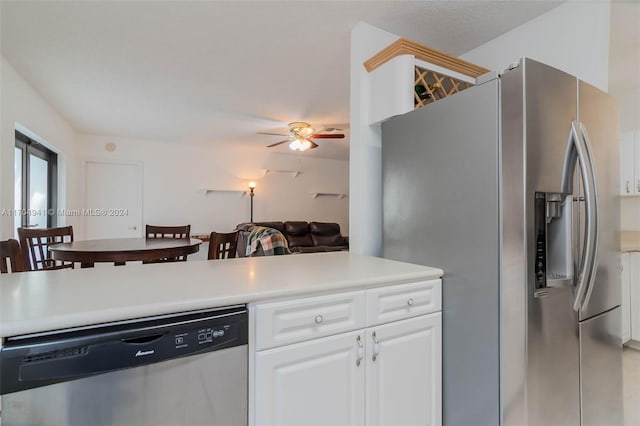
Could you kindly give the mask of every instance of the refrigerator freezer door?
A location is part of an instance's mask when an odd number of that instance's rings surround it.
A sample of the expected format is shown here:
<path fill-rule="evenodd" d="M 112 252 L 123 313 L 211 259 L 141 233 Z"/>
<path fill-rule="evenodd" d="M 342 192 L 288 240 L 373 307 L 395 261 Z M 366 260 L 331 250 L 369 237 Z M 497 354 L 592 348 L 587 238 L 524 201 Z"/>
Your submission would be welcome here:
<path fill-rule="evenodd" d="M 586 295 L 580 314 L 580 321 L 589 318 L 620 305 L 621 301 L 620 243 L 619 172 L 617 105 L 612 97 L 580 80 L 578 85 L 579 111 L 579 121 L 588 137 L 598 185 L 598 214 L 599 220 L 598 257 L 595 278 Z"/>
<path fill-rule="evenodd" d="M 443 279 L 443 422 L 449 426 L 484 425 L 500 425 L 499 381 L 500 377 L 499 352 L 500 347 L 499 326 L 499 195 L 498 107 L 499 85 L 496 79 L 404 115 L 393 118 L 382 124 L 383 206 L 383 257 L 426 265 L 437 265 L 445 271 Z"/>
<path fill-rule="evenodd" d="M 622 388 L 622 357 L 620 332 L 621 328 L 621 310 L 619 307 L 585 321 L 579 324 L 580 340 L 581 400 L 582 426 L 623 425 Z"/>
<path fill-rule="evenodd" d="M 535 270 L 537 249 L 535 227 L 535 192 L 558 193 L 563 192 L 563 176 L 568 139 L 572 124 L 577 118 L 577 78 L 540 63 L 526 59 L 524 63 L 524 79 L 526 178 L 524 194 L 527 262 L 527 365 L 527 416 L 529 425 L 580 425 L 579 398 L 579 350 L 577 314 L 573 309 L 574 289 L 571 284 L 552 289 L 548 293 L 536 295 L 536 279 Z M 509 180 L 507 175 L 502 180 Z"/>

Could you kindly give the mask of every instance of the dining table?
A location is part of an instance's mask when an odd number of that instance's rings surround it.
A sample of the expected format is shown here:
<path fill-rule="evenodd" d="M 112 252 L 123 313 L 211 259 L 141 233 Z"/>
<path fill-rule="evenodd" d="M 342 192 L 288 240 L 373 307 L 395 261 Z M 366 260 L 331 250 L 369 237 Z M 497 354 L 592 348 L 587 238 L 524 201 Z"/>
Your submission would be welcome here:
<path fill-rule="evenodd" d="M 117 265 L 122 265 L 130 261 L 156 261 L 160 259 L 177 258 L 198 252 L 202 240 L 193 238 L 116 238 L 112 239 L 81 240 L 65 243 L 50 245 L 49 249 L 52 259 L 80 263 L 82 268 L 93 267 L 95 263 L 104 262 L 112 262 Z"/>

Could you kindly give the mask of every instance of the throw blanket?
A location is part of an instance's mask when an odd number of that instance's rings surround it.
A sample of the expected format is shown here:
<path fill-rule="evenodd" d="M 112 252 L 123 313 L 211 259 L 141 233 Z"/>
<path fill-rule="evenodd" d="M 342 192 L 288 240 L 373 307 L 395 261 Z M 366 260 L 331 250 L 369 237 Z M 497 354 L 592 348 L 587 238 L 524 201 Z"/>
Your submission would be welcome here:
<path fill-rule="evenodd" d="M 282 233 L 275 229 L 261 226 L 253 226 L 250 231 L 247 241 L 246 256 L 252 256 L 257 251 L 260 245 L 263 249 L 265 256 L 290 254 L 290 249 L 289 251 L 287 241 Z"/>

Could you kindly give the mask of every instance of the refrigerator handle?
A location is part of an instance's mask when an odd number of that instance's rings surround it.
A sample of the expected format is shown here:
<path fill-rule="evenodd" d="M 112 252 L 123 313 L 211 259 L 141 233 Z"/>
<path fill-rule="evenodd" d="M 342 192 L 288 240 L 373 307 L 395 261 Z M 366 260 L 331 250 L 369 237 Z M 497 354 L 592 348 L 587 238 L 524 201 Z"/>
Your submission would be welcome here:
<path fill-rule="evenodd" d="M 591 208 L 593 216 L 593 229 L 591 233 L 591 238 L 593 239 L 592 250 L 589 260 L 589 278 L 584 298 L 580 306 L 580 309 L 584 308 L 588 303 L 591 297 L 595 283 L 596 276 L 599 257 L 599 200 L 597 182 L 598 182 L 593 157 L 590 140 L 584 123 L 579 122 L 579 129 L 587 156 L 588 163 L 590 171 L 590 177 L 591 191 L 590 198 L 588 201 L 585 194 L 585 203 L 587 208 Z"/>
<path fill-rule="evenodd" d="M 565 165 L 563 175 L 563 192 L 569 194 L 573 193 L 573 173 L 577 162 L 579 166 L 584 189 L 585 207 L 585 232 L 583 248 L 577 276 L 576 293 L 573 305 L 573 309 L 577 312 L 585 305 L 591 294 L 593 282 L 595 278 L 595 270 L 597 265 L 599 224 L 597 204 L 598 206 L 598 199 L 595 170 L 593 164 L 589 141 L 583 125 L 572 122 L 567 151 L 565 158 Z"/>

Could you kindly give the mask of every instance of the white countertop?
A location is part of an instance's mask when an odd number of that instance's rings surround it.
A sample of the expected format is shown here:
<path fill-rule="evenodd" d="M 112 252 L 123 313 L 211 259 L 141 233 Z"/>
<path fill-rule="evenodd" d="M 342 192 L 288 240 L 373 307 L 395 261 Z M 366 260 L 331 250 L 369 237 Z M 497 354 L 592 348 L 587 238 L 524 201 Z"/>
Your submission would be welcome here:
<path fill-rule="evenodd" d="M 112 267 L 2 274 L 0 286 L 0 337 L 5 337 L 134 318 L 281 298 L 438 278 L 443 275 L 443 270 L 343 252 L 309 254 L 155 264 L 141 264 Z"/>

